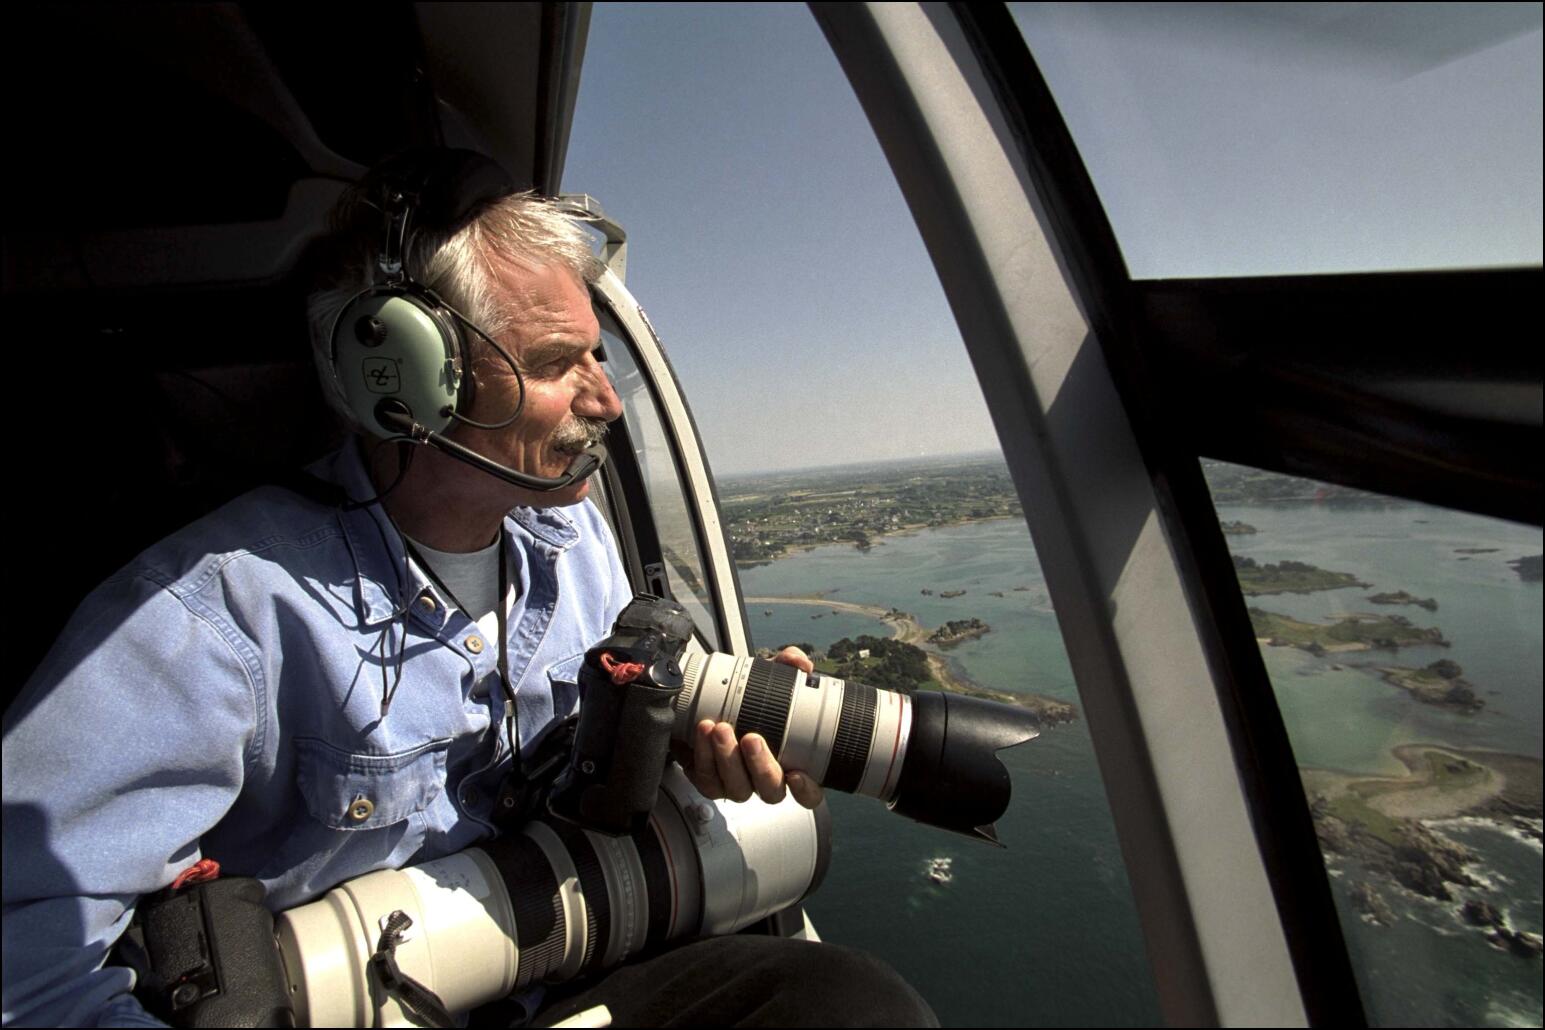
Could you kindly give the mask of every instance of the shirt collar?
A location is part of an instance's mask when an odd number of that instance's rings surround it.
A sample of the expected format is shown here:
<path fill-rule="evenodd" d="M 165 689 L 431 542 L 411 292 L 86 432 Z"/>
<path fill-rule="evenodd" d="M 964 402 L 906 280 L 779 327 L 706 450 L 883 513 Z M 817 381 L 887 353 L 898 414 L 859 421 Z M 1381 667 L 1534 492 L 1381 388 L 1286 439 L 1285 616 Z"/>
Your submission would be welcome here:
<path fill-rule="evenodd" d="M 363 626 L 375 626 L 399 614 L 399 606 L 407 603 L 429 585 L 422 572 L 407 561 L 400 534 L 379 503 L 360 508 L 340 511 L 338 516 L 355 564 L 355 598 L 357 611 Z M 554 557 L 577 543 L 581 535 L 574 521 L 559 508 L 519 508 L 513 509 L 505 519 L 505 532 L 511 534 L 518 548 L 521 536 L 547 545 L 545 549 Z M 358 443 L 351 440 L 330 457 L 322 460 L 310 471 L 341 486 L 351 499 L 373 498 L 378 492 L 365 467 Z"/>

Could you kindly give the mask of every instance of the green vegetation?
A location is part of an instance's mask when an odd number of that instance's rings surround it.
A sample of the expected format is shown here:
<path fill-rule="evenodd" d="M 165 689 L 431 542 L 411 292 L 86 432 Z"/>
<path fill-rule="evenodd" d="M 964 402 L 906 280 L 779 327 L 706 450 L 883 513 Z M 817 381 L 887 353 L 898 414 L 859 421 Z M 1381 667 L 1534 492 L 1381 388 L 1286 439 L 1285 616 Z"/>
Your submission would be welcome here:
<path fill-rule="evenodd" d="M 933 677 L 925 652 L 916 646 L 894 639 L 862 635 L 855 639 L 844 638 L 831 645 L 823 659 L 816 663 L 818 672 L 882 688 L 905 693 L 920 689 L 941 689 L 941 685 Z"/>
<path fill-rule="evenodd" d="M 1463 678 L 1463 669 L 1455 662 L 1446 659 L 1434 662 L 1421 669 L 1402 667 L 1386 667 L 1378 670 L 1385 681 L 1406 691 L 1422 703 L 1460 709 L 1466 712 L 1474 712 L 1484 706 L 1484 701 L 1477 697 L 1471 684 Z"/>
<path fill-rule="evenodd" d="M 1023 514 L 1015 490 L 1001 459 L 992 457 L 929 464 L 859 469 L 818 470 L 727 481 L 723 486 L 723 506 L 734 559 L 743 566 L 767 563 L 794 549 L 832 543 L 851 543 L 863 551 L 885 534 Z"/>
<path fill-rule="evenodd" d="M 945 648 L 954 646 L 964 641 L 978 638 L 990 631 L 990 626 L 978 618 L 973 617 L 968 619 L 948 621 L 933 632 L 927 639 L 931 642 Z"/>
<path fill-rule="evenodd" d="M 1326 812 L 1350 826 L 1359 825 L 1376 839 L 1394 847 L 1403 846 L 1406 837 L 1402 821 L 1380 812 L 1369 805 L 1361 792 L 1350 790 L 1326 802 Z"/>
<path fill-rule="evenodd" d="M 1290 646 L 1315 654 L 1368 650 L 1376 648 L 1393 650 L 1403 646 L 1430 645 L 1449 646 L 1439 629 L 1417 627 L 1404 617 L 1358 614 L 1344 616 L 1331 624 L 1311 623 L 1252 607 L 1249 612 L 1256 636 L 1272 646 Z"/>
<path fill-rule="evenodd" d="M 1384 592 L 1370 596 L 1368 600 L 1373 603 L 1384 605 L 1410 605 L 1424 608 L 1429 611 L 1436 611 L 1438 607 L 1437 600 L 1430 598 L 1419 598 L 1402 590 L 1394 592 Z"/>
<path fill-rule="evenodd" d="M 1370 586 L 1348 573 L 1327 571 L 1303 562 L 1285 560 L 1279 563 L 1261 564 L 1251 558 L 1235 555 L 1233 561 L 1242 592 L 1247 596 L 1287 593 L 1308 593 L 1325 590 Z"/>
<path fill-rule="evenodd" d="M 1426 776 L 1433 785 L 1445 789 L 1460 789 L 1483 783 L 1491 777 L 1491 773 L 1485 767 L 1460 756 L 1445 753 L 1435 750 L 1429 750 L 1423 755 Z"/>
<path fill-rule="evenodd" d="M 1216 505 L 1292 502 L 1310 502 L 1336 505 L 1385 506 L 1402 503 L 1383 496 L 1349 488 L 1215 461 L 1204 461 L 1201 467 Z"/>

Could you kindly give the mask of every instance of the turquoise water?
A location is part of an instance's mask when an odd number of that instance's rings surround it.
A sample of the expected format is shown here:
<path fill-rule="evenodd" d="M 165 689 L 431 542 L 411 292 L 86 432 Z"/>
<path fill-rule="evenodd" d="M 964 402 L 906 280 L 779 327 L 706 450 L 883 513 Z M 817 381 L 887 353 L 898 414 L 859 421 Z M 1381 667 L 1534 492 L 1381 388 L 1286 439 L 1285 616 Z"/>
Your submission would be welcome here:
<path fill-rule="evenodd" d="M 999 826 L 1003 851 L 909 822 L 866 800 L 831 794 L 837 830 L 833 871 L 808 908 L 822 936 L 884 955 L 931 1001 L 946 1025 L 1147 1025 L 1160 1018 L 1127 879 L 1085 725 L 1080 722 L 1054 727 L 1008 755 L 1015 800 Z M 1521 581 L 1505 561 L 1542 550 L 1538 530 L 1414 506 L 1371 509 L 1242 506 L 1220 509 L 1221 517 L 1251 522 L 1261 532 L 1229 539 L 1236 551 L 1267 562 L 1290 558 L 1357 575 L 1374 587 L 1252 599 L 1253 604 L 1302 618 L 1322 619 L 1346 611 L 1387 611 L 1442 628 L 1453 647 L 1403 650 L 1401 665 L 1453 658 L 1488 704 L 1477 716 L 1464 716 L 1417 704 L 1363 668 L 1392 658 L 1353 654 L 1318 659 L 1290 649 L 1267 649 L 1266 658 L 1300 764 L 1367 772 L 1400 772 L 1388 751 L 1393 744 L 1424 740 L 1541 755 L 1541 588 Z M 985 686 L 1078 699 L 1029 536 L 1022 522 L 1002 520 L 886 538 L 867 553 L 845 545 L 823 547 L 740 573 L 747 596 L 810 595 L 910 611 L 927 626 L 975 615 L 993 631 L 950 652 L 960 671 Z M 1390 889 L 1381 891 L 1398 916 L 1394 927 L 1369 926 L 1342 904 L 1344 925 L 1372 1018 L 1383 1024 L 1512 1025 L 1541 1021 L 1539 965 L 1498 952 L 1456 918 L 1460 901 L 1439 905 Z M 1540 930 L 1540 845 L 1468 823 L 1444 828 L 1484 856 L 1476 872 L 1490 885 L 1472 890 L 1507 911 L 1514 928 Z M 748 604 L 751 631 L 758 647 L 808 641 L 820 649 L 841 636 L 889 632 L 875 620 L 812 606 Z M 1367 605 L 1368 593 L 1399 589 L 1439 600 L 1438 612 Z M 934 886 L 921 875 L 929 858 L 953 856 L 954 883 Z M 1332 867 L 1338 896 L 1361 870 Z M 1460 556 L 1459 547 L 1497 547 L 1497 553 Z M 965 596 L 944 600 L 939 592 L 964 589 Z"/>

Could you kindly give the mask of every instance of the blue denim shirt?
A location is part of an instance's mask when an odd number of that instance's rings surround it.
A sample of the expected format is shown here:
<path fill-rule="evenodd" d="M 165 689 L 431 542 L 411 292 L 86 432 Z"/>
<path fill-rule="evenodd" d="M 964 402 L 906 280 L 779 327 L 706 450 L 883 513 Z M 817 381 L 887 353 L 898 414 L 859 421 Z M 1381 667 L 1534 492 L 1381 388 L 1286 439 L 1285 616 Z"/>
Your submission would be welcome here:
<path fill-rule="evenodd" d="M 276 911 L 308 901 L 348 878 L 452 854 L 492 834 L 493 797 L 510 761 L 495 645 L 405 557 L 399 536 L 378 507 L 340 513 L 275 486 L 248 494 L 151 548 L 96 590 L 83 604 L 8 714 L 4 731 L 4 1020 L 31 1025 L 155 1025 L 130 995 L 131 973 L 102 964 L 141 895 L 155 891 L 203 856 L 220 861 L 223 873 L 260 878 Z M 584 650 L 603 636 L 632 594 L 608 527 L 589 502 L 574 507 L 513 511 L 502 527 L 519 594 L 507 621 L 509 666 L 523 750 L 549 722 L 577 707 L 576 673 Z M 352 445 L 317 470 L 359 498 L 374 493 Z M 402 676 L 382 717 L 383 671 L 394 680 L 400 654 Z"/>

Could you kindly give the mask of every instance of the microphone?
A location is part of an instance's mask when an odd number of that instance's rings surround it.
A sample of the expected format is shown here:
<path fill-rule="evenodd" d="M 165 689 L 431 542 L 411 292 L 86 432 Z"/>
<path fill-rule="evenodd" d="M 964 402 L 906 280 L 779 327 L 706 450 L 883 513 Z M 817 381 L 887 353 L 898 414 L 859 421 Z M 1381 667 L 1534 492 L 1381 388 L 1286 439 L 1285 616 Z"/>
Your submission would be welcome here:
<path fill-rule="evenodd" d="M 504 466 L 416 422 L 402 401 L 384 398 L 375 408 L 376 419 L 384 428 L 422 443 L 433 446 L 442 452 L 508 483 L 537 492 L 551 492 L 564 489 L 594 473 L 608 457 L 604 444 L 594 444 L 578 454 L 560 477 L 537 476 Z"/>

